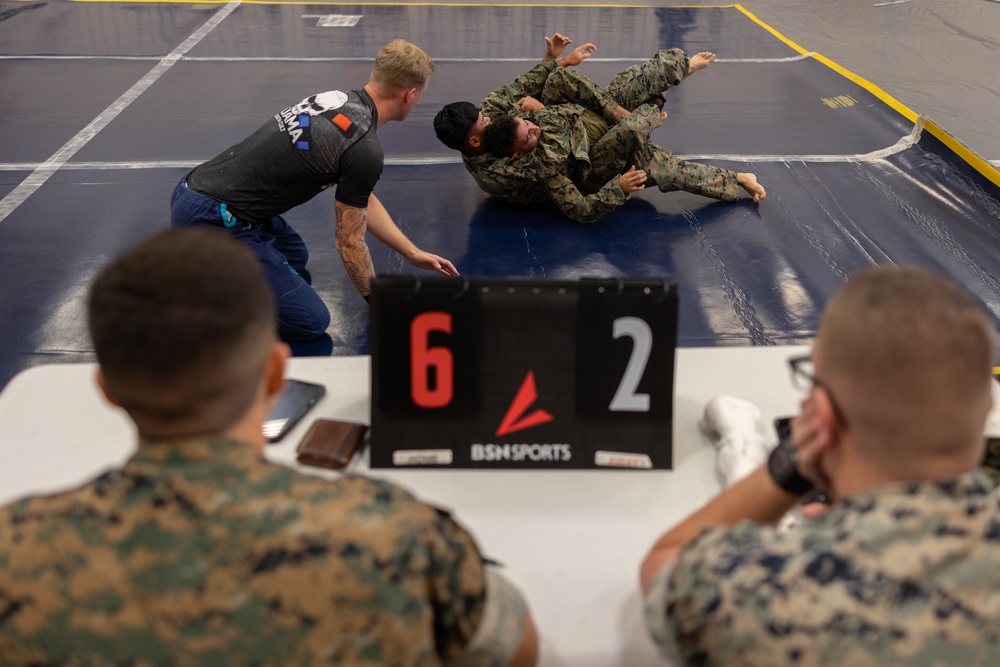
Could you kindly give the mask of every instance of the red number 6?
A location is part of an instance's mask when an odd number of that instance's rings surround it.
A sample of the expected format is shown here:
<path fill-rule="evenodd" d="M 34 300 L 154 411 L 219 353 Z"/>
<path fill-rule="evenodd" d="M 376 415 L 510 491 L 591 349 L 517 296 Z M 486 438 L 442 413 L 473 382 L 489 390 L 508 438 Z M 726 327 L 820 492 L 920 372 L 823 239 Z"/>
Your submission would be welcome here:
<path fill-rule="evenodd" d="M 421 408 L 439 408 L 447 406 L 453 399 L 453 355 L 447 347 L 429 347 L 428 340 L 430 332 L 435 331 L 452 334 L 452 316 L 447 312 L 426 312 L 415 317 L 411 324 L 411 339 L 410 343 L 411 361 L 411 395 L 414 403 Z M 433 389 L 431 378 L 431 369 L 433 369 Z"/>

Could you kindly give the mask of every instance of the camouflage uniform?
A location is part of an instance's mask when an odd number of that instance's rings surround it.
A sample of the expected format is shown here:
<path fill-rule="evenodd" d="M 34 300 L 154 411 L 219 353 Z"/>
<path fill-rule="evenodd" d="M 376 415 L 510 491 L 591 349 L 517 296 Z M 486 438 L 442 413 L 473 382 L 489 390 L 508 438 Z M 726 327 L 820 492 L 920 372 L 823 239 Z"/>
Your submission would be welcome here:
<path fill-rule="evenodd" d="M 901 483 L 884 485 L 844 500 L 824 515 L 781 535 L 773 528 L 745 522 L 734 527 L 712 528 L 684 549 L 676 562 L 657 575 L 647 600 L 647 622 L 655 640 L 668 651 L 678 651 L 685 665 L 831 665 L 856 667 L 898 665 L 1000 665 L 1000 496 L 979 469 L 948 482 Z"/>
<path fill-rule="evenodd" d="M 610 115 L 610 122 L 614 122 L 614 110 L 618 104 L 605 91 L 589 86 L 573 86 L 574 78 L 565 76 L 565 72 L 573 72 L 558 67 L 556 61 L 537 65 L 526 73 L 518 76 L 513 82 L 497 89 L 483 100 L 480 109 L 484 116 L 491 118 L 501 115 L 518 111 L 517 103 L 522 97 L 531 96 L 548 105 L 560 104 L 586 96 L 589 106 L 601 110 L 602 115 Z M 526 203 L 548 200 L 547 189 L 535 176 L 522 169 L 517 161 L 510 158 L 499 158 L 486 153 L 475 157 L 463 157 L 463 164 L 483 191 L 499 198 L 516 203 Z M 564 104 L 567 115 L 582 115 L 584 107 L 572 104 Z M 557 72 L 561 73 L 550 84 L 548 79 Z"/>
<path fill-rule="evenodd" d="M 444 512 L 426 505 L 389 483 L 348 476 L 331 482 L 264 461 L 255 448 L 221 438 L 170 443 L 143 443 L 128 464 L 70 492 L 20 501 L 0 511 L 0 664 L 147 665 L 439 665 L 463 653 L 486 612 L 484 568 L 474 540 Z M 516 647 L 524 623 L 499 626 L 511 637 L 493 636 Z"/>
<path fill-rule="evenodd" d="M 983 470 L 990 478 L 995 485 L 1000 485 L 1000 438 L 994 437 L 987 438 L 987 448 L 985 454 L 983 465 Z"/>
<path fill-rule="evenodd" d="M 540 100 L 547 108 L 521 115 L 531 120 L 541 128 L 540 144 L 528 155 L 518 158 L 497 158 L 489 154 L 463 159 L 465 165 L 484 191 L 511 203 L 527 203 L 553 199 L 566 215 L 581 222 L 591 222 L 623 203 L 627 198 L 618 185 L 617 176 L 633 165 L 646 170 L 648 186 L 656 185 L 662 191 L 683 190 L 726 201 L 738 199 L 737 174 L 733 171 L 682 161 L 670 152 L 648 141 L 660 113 L 654 106 L 641 106 L 644 101 L 680 82 L 689 72 L 689 59 L 681 49 L 662 50 L 651 60 L 629 67 L 614 78 L 607 92 L 577 72 L 563 68 L 554 69 L 545 82 Z M 485 115 L 515 111 L 516 99 L 505 86 L 487 98 L 482 108 Z M 606 122 L 611 128 L 593 145 L 587 134 L 584 119 L 588 113 L 591 124 Z M 618 104 L 633 111 L 632 117 L 615 125 L 613 111 Z"/>
<path fill-rule="evenodd" d="M 537 65 L 527 72 L 515 78 L 513 82 L 497 89 L 484 99 L 479 110 L 489 118 L 518 111 L 517 102 L 525 96 L 534 97 L 545 105 L 579 101 L 581 104 L 585 104 L 614 123 L 614 110 L 619 103 L 607 92 L 600 89 L 594 91 L 578 85 L 577 81 L 582 76 L 572 70 L 560 69 L 555 61 Z"/>

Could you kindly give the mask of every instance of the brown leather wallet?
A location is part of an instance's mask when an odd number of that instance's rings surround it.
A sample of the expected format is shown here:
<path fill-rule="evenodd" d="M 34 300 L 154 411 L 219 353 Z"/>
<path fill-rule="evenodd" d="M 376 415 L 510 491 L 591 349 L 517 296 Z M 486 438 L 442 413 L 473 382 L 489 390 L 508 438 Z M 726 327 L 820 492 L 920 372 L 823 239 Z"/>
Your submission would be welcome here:
<path fill-rule="evenodd" d="M 298 462 L 306 465 L 337 469 L 345 467 L 361 444 L 368 427 L 364 424 L 326 419 L 317 419 L 311 426 L 296 449 Z"/>

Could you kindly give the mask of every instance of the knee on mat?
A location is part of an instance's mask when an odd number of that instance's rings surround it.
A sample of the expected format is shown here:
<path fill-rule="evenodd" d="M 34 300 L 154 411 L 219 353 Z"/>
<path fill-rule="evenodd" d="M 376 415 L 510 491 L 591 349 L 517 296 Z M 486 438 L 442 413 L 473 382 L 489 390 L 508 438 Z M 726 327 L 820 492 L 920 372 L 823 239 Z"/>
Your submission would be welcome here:
<path fill-rule="evenodd" d="M 331 322 L 329 311 L 311 313 L 306 316 L 302 316 L 292 319 L 279 317 L 278 325 L 279 337 L 286 342 L 298 342 L 314 340 L 324 335 Z"/>

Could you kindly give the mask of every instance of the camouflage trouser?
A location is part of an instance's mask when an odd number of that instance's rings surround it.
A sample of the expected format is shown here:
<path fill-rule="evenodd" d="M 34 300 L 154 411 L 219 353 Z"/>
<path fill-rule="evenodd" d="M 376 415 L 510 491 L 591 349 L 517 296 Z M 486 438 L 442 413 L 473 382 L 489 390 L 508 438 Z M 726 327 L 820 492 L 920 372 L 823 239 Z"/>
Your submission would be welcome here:
<path fill-rule="evenodd" d="M 689 58 L 685 52 L 678 48 L 660 50 L 652 59 L 629 67 L 616 75 L 606 90 L 627 110 L 634 110 L 654 95 L 663 93 L 683 80 L 689 71 Z"/>
<path fill-rule="evenodd" d="M 739 197 L 736 172 L 730 170 L 679 160 L 670 151 L 647 141 L 651 130 L 650 120 L 658 113 L 653 106 L 641 106 L 653 95 L 662 93 L 681 82 L 689 72 L 689 57 L 680 48 L 660 50 L 652 59 L 629 67 L 618 74 L 604 92 L 584 75 L 565 68 L 558 68 L 549 75 L 542 93 L 542 104 L 557 104 L 570 98 L 591 108 L 605 91 L 624 108 L 637 113 L 635 118 L 625 119 L 612 126 L 600 140 L 592 144 L 589 151 L 590 166 L 582 165 L 586 173 L 575 175 L 572 179 L 585 194 L 592 194 L 633 165 L 647 172 L 647 187 L 656 186 L 663 192 L 682 190 L 725 201 L 736 201 Z"/>
<path fill-rule="evenodd" d="M 678 84 L 688 74 L 689 58 L 680 48 L 660 50 L 652 59 L 629 67 L 616 75 L 605 91 L 618 104 L 630 111 L 635 110 L 654 95 L 663 93 L 671 87 Z M 600 87 L 584 75 L 570 68 L 557 68 L 548 76 L 539 99 L 545 106 L 571 101 L 593 108 L 587 101 L 599 98 Z"/>
<path fill-rule="evenodd" d="M 648 141 L 649 122 L 642 119 L 658 112 L 654 107 L 646 106 L 636 112 L 634 118 L 626 119 L 613 126 L 589 151 L 590 169 L 581 188 L 586 193 L 596 192 L 602 186 L 634 165 L 647 173 L 646 187 L 656 186 L 663 192 L 679 190 L 729 202 L 737 201 L 739 195 L 736 171 L 680 160 L 668 150 Z"/>

